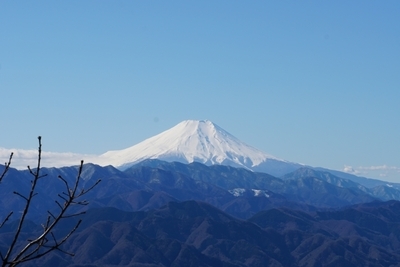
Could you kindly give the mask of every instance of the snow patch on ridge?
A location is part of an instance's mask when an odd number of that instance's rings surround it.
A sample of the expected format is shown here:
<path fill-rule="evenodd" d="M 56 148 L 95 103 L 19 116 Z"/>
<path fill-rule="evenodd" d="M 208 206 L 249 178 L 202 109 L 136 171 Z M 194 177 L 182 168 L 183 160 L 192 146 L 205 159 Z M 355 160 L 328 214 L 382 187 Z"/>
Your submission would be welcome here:
<path fill-rule="evenodd" d="M 230 190 L 229 189 L 229 194 L 230 192 L 233 196 L 238 197 L 243 195 L 246 191 L 246 189 L 242 188 L 238 188 Z"/>
<path fill-rule="evenodd" d="M 254 196 L 264 196 L 268 198 L 271 196 L 266 192 L 268 191 L 262 190 L 252 189 L 253 193 L 254 191 Z"/>
<path fill-rule="evenodd" d="M 243 196 L 249 190 L 242 188 L 234 188 L 236 189 L 228 190 L 233 196 L 238 197 Z M 254 193 L 252 195 L 256 197 L 264 197 L 262 196 L 269 198 L 270 196 L 267 190 L 252 189 L 250 190 Z"/>

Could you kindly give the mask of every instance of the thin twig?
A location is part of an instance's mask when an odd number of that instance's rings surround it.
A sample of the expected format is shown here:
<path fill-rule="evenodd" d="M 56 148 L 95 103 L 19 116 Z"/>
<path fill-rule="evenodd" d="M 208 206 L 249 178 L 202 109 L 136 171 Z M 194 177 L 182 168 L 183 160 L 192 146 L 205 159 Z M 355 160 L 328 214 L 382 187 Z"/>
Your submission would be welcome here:
<path fill-rule="evenodd" d="M 3 221 L 0 225 L 0 228 L 2 228 L 2 227 L 9 219 L 13 213 L 13 211 L 11 211 Z"/>
<path fill-rule="evenodd" d="M 8 162 L 6 162 L 4 166 L 5 166 L 5 167 L 2 174 L 0 176 L 0 182 L 1 182 L 5 175 L 8 171 L 10 167 L 12 158 L 13 156 L 13 151 L 10 155 Z"/>

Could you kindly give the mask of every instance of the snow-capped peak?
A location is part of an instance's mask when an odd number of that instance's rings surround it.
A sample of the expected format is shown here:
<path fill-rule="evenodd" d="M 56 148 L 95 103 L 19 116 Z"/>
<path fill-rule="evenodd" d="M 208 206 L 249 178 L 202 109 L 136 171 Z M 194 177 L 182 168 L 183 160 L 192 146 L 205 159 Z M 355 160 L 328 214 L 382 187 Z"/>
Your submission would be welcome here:
<path fill-rule="evenodd" d="M 242 142 L 232 135 L 217 125 L 207 120 L 186 120 L 169 129 L 138 144 L 123 150 L 105 152 L 101 157 L 112 165 L 126 168 L 138 162 L 148 159 L 158 159 L 168 161 L 177 161 L 185 163 L 198 162 L 210 165 L 216 164 L 229 165 L 237 167 L 242 167 L 250 169 L 268 160 L 282 161 L 250 146 Z"/>

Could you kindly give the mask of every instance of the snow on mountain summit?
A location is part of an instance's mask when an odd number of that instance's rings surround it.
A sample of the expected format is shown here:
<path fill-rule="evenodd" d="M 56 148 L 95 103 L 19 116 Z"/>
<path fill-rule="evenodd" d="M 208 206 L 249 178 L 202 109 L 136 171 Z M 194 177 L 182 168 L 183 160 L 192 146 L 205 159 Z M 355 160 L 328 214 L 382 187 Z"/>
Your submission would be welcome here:
<path fill-rule="evenodd" d="M 218 164 L 253 169 L 268 161 L 280 162 L 282 164 L 287 162 L 278 159 L 252 147 L 244 143 L 217 125 L 207 120 L 186 120 L 169 129 L 138 144 L 122 150 L 110 151 L 99 156 L 108 163 L 123 169 L 146 159 L 157 159 L 171 162 L 176 161 L 185 163 L 198 162 L 208 165 Z"/>

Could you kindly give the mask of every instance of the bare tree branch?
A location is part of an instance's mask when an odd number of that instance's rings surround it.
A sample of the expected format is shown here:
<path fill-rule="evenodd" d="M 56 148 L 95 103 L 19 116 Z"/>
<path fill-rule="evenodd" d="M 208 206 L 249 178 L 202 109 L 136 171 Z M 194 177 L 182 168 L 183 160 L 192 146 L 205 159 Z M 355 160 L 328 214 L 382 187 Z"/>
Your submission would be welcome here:
<path fill-rule="evenodd" d="M 78 200 L 92 190 L 101 180 L 99 180 L 87 189 L 78 189 L 81 178 L 84 160 L 82 160 L 79 167 L 78 174 L 72 187 L 62 176 L 57 176 L 64 184 L 64 191 L 57 196 L 61 199 L 55 201 L 59 209 L 58 213 L 53 214 L 49 210 L 46 222 L 42 226 L 43 231 L 34 238 L 26 241 L 26 245 L 21 249 L 16 249 L 16 244 L 21 241 L 21 233 L 22 227 L 26 220 L 33 198 L 37 195 L 36 190 L 38 180 L 46 176 L 41 174 L 41 155 L 42 151 L 41 136 L 37 137 L 39 141 L 37 166 L 34 171 L 28 166 L 29 171 L 33 178 L 31 182 L 31 188 L 27 196 L 25 196 L 18 192 L 13 193 L 24 199 L 26 203 L 23 210 L 15 233 L 6 254 L 0 254 L 2 262 L 2 266 L 16 266 L 24 262 L 33 260 L 41 257 L 53 251 L 57 250 L 68 255 L 74 254 L 63 250 L 60 248 L 77 229 L 81 223 L 81 219 L 63 238 L 57 238 L 54 232 L 55 228 L 61 220 L 66 219 L 84 214 L 84 212 L 67 213 L 73 205 L 86 205 L 89 203 L 85 200 Z M 5 168 L 0 177 L 0 182 L 8 171 L 13 154 L 12 153 L 7 164 L 6 162 Z M 13 214 L 11 211 L 0 225 L 0 229 Z"/>
<path fill-rule="evenodd" d="M 4 258 L 4 262 L 8 262 L 9 258 L 10 258 L 21 232 L 23 223 L 25 222 L 25 219 L 30 207 L 33 196 L 34 195 L 37 183 L 40 172 L 41 156 L 41 136 L 39 136 L 38 139 L 39 143 L 38 152 L 38 159 L 37 168 L 35 173 L 34 174 L 28 165 L 28 167 L 31 173 L 34 177 L 29 195 L 26 199 L 26 204 L 21 216 L 16 232 L 9 248 Z M 22 196 L 21 194 L 18 195 Z"/>

